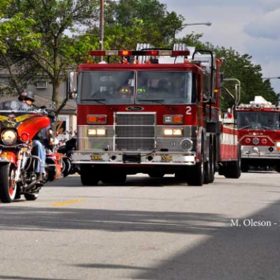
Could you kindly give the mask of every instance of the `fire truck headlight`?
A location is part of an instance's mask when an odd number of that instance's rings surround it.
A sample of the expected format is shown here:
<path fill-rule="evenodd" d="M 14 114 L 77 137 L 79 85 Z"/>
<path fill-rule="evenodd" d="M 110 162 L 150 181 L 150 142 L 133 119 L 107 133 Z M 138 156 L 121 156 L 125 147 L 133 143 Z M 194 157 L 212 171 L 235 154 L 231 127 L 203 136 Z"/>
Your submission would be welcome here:
<path fill-rule="evenodd" d="M 280 150 L 280 142 L 276 142 L 276 147 L 279 152 Z"/>
<path fill-rule="evenodd" d="M 14 145 L 16 143 L 17 139 L 17 133 L 16 131 L 11 129 L 6 129 L 8 130 L 4 130 L 1 134 L 1 139 L 4 145 L 11 146 L 9 145 Z"/>
<path fill-rule="evenodd" d="M 164 136 L 182 136 L 183 134 L 183 132 L 181 128 L 167 128 L 163 129 L 163 132 Z"/>
<path fill-rule="evenodd" d="M 106 134 L 106 129 L 104 128 L 91 128 L 93 129 L 88 129 L 88 136 L 105 136 Z"/>
<path fill-rule="evenodd" d="M 183 150 L 187 150 L 188 151 L 192 149 L 193 147 L 193 141 L 190 139 L 187 138 L 183 139 L 180 143 L 180 144 Z"/>

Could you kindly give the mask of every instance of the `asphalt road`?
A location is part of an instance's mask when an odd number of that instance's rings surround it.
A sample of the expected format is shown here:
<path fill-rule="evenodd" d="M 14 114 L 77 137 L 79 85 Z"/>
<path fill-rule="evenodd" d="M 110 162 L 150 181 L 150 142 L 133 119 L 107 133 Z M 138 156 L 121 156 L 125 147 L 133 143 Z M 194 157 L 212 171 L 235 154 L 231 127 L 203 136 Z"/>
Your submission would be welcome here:
<path fill-rule="evenodd" d="M 197 187 L 184 186 L 170 177 L 159 180 L 140 175 L 128 177 L 127 185 L 120 187 L 108 186 L 82 187 L 78 176 L 72 176 L 44 186 L 37 201 L 29 202 L 24 200 L 11 204 L 0 204 L 0 279 L 39 280 L 56 279 L 88 279 L 92 280 L 105 279 L 151 279 L 168 280 L 175 279 L 198 280 L 242 279 L 263 280 L 280 279 L 280 174 L 268 172 L 242 174 L 240 180 L 226 179 L 217 175 L 214 184 Z"/>

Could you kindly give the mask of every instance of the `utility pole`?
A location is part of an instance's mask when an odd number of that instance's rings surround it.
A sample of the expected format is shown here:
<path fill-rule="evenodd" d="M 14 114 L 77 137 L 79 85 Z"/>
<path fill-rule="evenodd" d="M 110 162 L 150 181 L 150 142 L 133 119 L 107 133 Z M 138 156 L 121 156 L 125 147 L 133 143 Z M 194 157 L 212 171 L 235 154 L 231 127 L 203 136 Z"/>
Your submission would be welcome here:
<path fill-rule="evenodd" d="M 99 26 L 100 36 L 100 49 L 103 50 L 104 48 L 104 0 L 100 0 L 100 22 Z"/>

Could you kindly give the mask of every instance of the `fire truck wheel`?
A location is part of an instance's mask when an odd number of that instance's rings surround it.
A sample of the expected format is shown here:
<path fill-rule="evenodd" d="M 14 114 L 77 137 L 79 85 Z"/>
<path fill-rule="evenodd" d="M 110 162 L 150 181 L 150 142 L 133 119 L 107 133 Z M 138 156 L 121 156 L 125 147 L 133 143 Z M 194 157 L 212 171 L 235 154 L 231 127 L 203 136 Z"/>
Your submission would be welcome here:
<path fill-rule="evenodd" d="M 163 172 L 157 171 L 153 171 L 148 173 L 149 177 L 154 178 L 163 178 L 165 174 Z"/>
<path fill-rule="evenodd" d="M 204 182 L 204 163 L 202 162 L 198 163 L 192 168 L 190 175 L 191 173 L 191 175 L 188 180 L 188 184 L 192 186 L 202 186 Z"/>
<path fill-rule="evenodd" d="M 82 165 L 80 168 L 80 176 L 82 184 L 86 186 L 93 186 L 97 185 L 100 179 L 100 172 L 98 172 L 98 169 L 94 167 L 85 165 Z"/>
<path fill-rule="evenodd" d="M 241 171 L 244 172 L 248 172 L 249 168 L 249 166 L 247 164 L 243 163 L 241 165 Z"/>
<path fill-rule="evenodd" d="M 280 164 L 276 166 L 275 169 L 279 174 L 280 172 Z"/>
<path fill-rule="evenodd" d="M 240 161 L 236 161 L 228 163 L 224 171 L 224 174 L 225 178 L 229 178 L 238 179 L 240 177 L 241 173 L 241 168 Z"/>
<path fill-rule="evenodd" d="M 205 168 L 204 177 L 204 182 L 205 184 L 212 183 L 214 181 L 214 177 L 213 162 L 209 161 L 208 160 L 205 164 L 204 170 Z"/>
<path fill-rule="evenodd" d="M 106 184 L 112 184 L 120 186 L 120 185 L 124 185 L 126 181 L 126 174 L 123 172 L 110 172 L 106 174 L 110 174 L 110 177 L 106 177 L 102 178 L 102 182 Z"/>
<path fill-rule="evenodd" d="M 212 183 L 214 180 L 215 167 L 214 158 L 214 150 L 212 147 L 209 152 L 209 159 L 204 165 L 204 182 L 205 184 Z"/>
<path fill-rule="evenodd" d="M 185 170 L 185 169 L 180 170 L 175 172 L 175 179 L 183 182 L 188 182 L 189 180 L 190 173 L 190 169 L 189 168 Z"/>

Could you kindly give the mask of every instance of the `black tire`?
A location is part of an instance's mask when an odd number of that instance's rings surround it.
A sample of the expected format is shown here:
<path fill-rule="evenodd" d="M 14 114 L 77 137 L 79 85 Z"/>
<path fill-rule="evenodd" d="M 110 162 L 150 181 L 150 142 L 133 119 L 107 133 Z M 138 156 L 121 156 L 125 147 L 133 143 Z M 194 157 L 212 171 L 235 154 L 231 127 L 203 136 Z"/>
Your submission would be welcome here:
<path fill-rule="evenodd" d="M 33 201 L 37 199 L 39 195 L 38 193 L 33 193 L 35 194 L 24 194 L 25 199 L 29 201 Z"/>
<path fill-rule="evenodd" d="M 245 173 L 247 173 L 249 170 L 249 166 L 247 164 L 243 163 L 241 165 L 241 171 Z"/>
<path fill-rule="evenodd" d="M 187 182 L 189 181 L 190 171 L 190 167 L 187 167 L 185 168 L 175 172 L 175 179 L 180 181 L 188 183 Z"/>
<path fill-rule="evenodd" d="M 126 177 L 127 175 L 123 172 L 119 172 L 113 171 L 115 172 L 113 172 L 106 173 L 111 175 L 109 177 L 105 177 L 105 173 L 102 177 L 102 182 L 106 184 L 106 183 L 113 184 L 119 186 L 124 185 L 126 181 Z"/>
<path fill-rule="evenodd" d="M 68 157 L 64 157 L 63 159 L 62 166 L 62 173 L 64 177 L 68 176 L 70 174 L 71 168 L 71 162 L 69 158 Z"/>
<path fill-rule="evenodd" d="M 238 179 L 241 175 L 241 166 L 240 161 L 233 161 L 235 162 L 231 162 L 226 165 L 227 168 L 224 170 L 224 174 L 225 178 L 229 178 Z"/>
<path fill-rule="evenodd" d="M 54 169 L 54 167 L 50 167 L 46 170 L 47 172 L 47 181 L 54 181 L 56 177 L 55 167 Z"/>
<path fill-rule="evenodd" d="M 211 145 L 210 147 L 209 152 L 209 160 L 205 163 L 204 170 L 204 184 L 213 183 L 214 179 L 215 170 L 214 153 L 214 149 Z"/>
<path fill-rule="evenodd" d="M 204 180 L 204 164 L 203 162 L 199 162 L 192 168 L 190 172 L 190 176 L 188 180 L 188 184 L 191 186 L 203 186 Z"/>
<path fill-rule="evenodd" d="M 275 166 L 275 170 L 279 173 L 280 173 L 280 164 Z"/>
<path fill-rule="evenodd" d="M 192 186 L 203 186 L 204 181 L 205 177 L 205 171 L 204 166 L 205 168 L 204 157 L 204 135 L 202 135 L 201 140 L 202 145 L 201 152 L 201 162 L 197 163 L 196 164 L 196 165 L 191 168 L 189 177 L 188 182 L 189 185 Z"/>
<path fill-rule="evenodd" d="M 10 164 L 0 165 L 0 200 L 4 203 L 9 203 L 15 200 L 17 192 L 17 185 L 14 179 L 15 173 L 15 168 Z"/>
<path fill-rule="evenodd" d="M 88 165 L 81 165 L 80 168 L 80 173 L 81 183 L 85 186 L 96 186 L 100 180 L 101 178 L 100 174 L 100 170 L 98 170 L 98 168 Z"/>
<path fill-rule="evenodd" d="M 159 171 L 153 171 L 148 173 L 149 177 L 154 178 L 163 178 L 165 174 L 163 172 Z"/>

